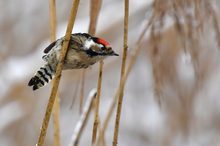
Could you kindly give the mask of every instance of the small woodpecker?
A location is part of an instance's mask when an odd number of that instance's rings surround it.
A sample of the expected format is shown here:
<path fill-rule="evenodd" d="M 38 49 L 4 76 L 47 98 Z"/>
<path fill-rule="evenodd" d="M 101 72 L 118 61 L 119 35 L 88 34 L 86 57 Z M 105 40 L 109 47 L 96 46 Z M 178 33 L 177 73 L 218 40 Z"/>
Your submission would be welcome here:
<path fill-rule="evenodd" d="M 104 59 L 109 56 L 120 56 L 114 52 L 110 46 L 108 42 L 103 39 L 92 36 L 90 34 L 84 33 L 76 33 L 71 35 L 67 52 L 64 62 L 63 70 L 72 69 L 77 69 L 86 68 L 94 64 L 99 61 Z M 34 77 L 32 77 L 28 84 L 28 86 L 32 86 L 33 90 L 36 90 L 45 85 L 52 80 L 56 71 L 57 66 L 60 53 L 65 37 L 63 37 L 59 39 L 50 44 L 44 51 L 45 55 L 41 58 L 47 63 L 37 71 Z"/>

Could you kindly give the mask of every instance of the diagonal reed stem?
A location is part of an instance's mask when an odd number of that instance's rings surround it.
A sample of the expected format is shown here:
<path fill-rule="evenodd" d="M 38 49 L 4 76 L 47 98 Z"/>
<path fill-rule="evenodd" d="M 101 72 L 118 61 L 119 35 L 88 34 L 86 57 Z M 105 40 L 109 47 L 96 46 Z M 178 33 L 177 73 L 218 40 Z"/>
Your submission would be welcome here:
<path fill-rule="evenodd" d="M 63 67 L 64 58 L 65 58 L 71 35 L 72 31 L 76 16 L 79 4 L 79 0 L 74 0 L 73 3 L 71 10 L 70 16 L 68 24 L 66 31 L 65 40 L 63 44 L 59 58 L 59 61 L 57 67 L 56 72 L 52 89 L 48 103 L 45 115 L 43 121 L 43 122 L 38 140 L 37 146 L 43 146 L 43 145 L 45 138 L 49 122 L 50 118 L 54 103 L 58 88 L 61 76 L 61 72 Z"/>
<path fill-rule="evenodd" d="M 60 111 L 59 97 L 57 96 L 56 96 L 54 105 L 53 110 L 53 116 L 54 132 L 54 145 L 56 146 L 60 146 L 60 127 L 59 123 Z M 56 17 L 56 4 L 55 0 L 49 0 L 50 17 L 50 38 L 51 42 L 54 42 L 56 39 L 56 27 L 57 25 L 56 20 L 57 22 Z M 58 93 L 56 94 L 58 95 Z"/>
<path fill-rule="evenodd" d="M 90 91 L 89 96 L 87 99 L 87 100 L 84 107 L 80 118 L 78 122 L 75 127 L 71 140 L 69 146 L 77 146 L 79 142 L 81 135 L 86 124 L 88 120 L 89 116 L 91 112 L 93 103 L 96 97 L 96 89 L 94 89 Z"/>
<path fill-rule="evenodd" d="M 118 140 L 118 135 L 120 123 L 121 112 L 123 99 L 124 89 L 123 79 L 125 75 L 126 60 L 127 56 L 128 40 L 128 25 L 129 9 L 129 0 L 125 0 L 124 7 L 125 7 L 124 12 L 124 41 L 123 52 L 122 63 L 121 70 L 120 83 L 119 88 L 120 88 L 119 92 L 118 103 L 116 116 L 115 125 L 113 141 L 113 146 L 117 146 Z"/>

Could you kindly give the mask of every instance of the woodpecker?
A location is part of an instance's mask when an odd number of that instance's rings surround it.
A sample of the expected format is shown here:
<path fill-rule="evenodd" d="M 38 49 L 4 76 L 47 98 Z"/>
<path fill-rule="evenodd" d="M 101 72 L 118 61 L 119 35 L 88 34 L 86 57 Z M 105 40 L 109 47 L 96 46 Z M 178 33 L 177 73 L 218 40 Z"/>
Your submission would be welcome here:
<path fill-rule="evenodd" d="M 103 39 L 95 37 L 89 34 L 85 33 L 76 33 L 71 35 L 67 52 L 64 62 L 63 70 L 72 69 L 79 69 L 86 68 L 94 64 L 99 61 L 104 59 L 109 56 L 119 56 L 118 54 L 113 51 L 108 42 Z M 32 86 L 33 90 L 36 90 L 44 86 L 52 80 L 56 71 L 57 66 L 62 46 L 65 40 L 65 36 L 53 42 L 47 47 L 44 50 L 45 55 L 42 58 L 46 63 L 36 72 L 34 77 L 32 77 L 28 84 L 28 86 Z"/>

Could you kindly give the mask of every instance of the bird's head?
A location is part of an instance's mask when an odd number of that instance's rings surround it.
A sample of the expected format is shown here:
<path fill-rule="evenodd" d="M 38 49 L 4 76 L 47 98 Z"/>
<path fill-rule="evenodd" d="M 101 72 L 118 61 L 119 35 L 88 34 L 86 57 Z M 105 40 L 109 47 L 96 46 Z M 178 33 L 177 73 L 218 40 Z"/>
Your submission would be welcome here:
<path fill-rule="evenodd" d="M 103 56 L 101 57 L 114 56 L 119 56 L 118 54 L 114 52 L 109 43 L 103 39 L 95 37 L 92 37 L 85 42 L 85 46 L 87 50 L 87 53 L 91 56 L 101 56 L 99 57 Z"/>

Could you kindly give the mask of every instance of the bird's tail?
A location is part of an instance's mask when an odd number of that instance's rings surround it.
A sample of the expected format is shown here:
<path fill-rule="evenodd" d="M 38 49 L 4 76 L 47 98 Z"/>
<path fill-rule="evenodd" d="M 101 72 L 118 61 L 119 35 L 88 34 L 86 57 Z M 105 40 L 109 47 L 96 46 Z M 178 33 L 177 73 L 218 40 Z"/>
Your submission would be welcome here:
<path fill-rule="evenodd" d="M 32 77 L 28 84 L 28 86 L 33 86 L 33 90 L 35 90 L 39 89 L 39 88 L 44 86 L 51 81 L 55 73 L 55 69 L 51 66 L 48 64 L 46 64 L 37 71 L 34 77 Z"/>

